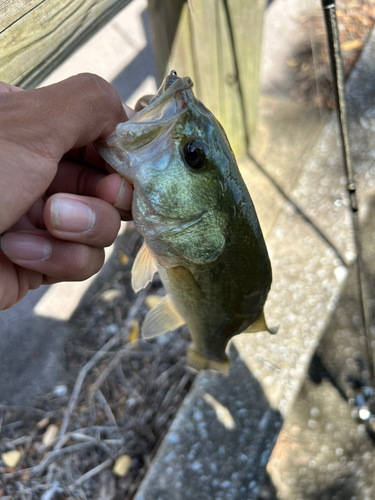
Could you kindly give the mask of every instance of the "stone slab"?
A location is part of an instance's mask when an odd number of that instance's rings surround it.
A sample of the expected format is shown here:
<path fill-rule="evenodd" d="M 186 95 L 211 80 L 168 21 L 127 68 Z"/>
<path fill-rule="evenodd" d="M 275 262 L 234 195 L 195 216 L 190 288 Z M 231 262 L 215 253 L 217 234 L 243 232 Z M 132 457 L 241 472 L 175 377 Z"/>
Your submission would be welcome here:
<path fill-rule="evenodd" d="M 234 348 L 231 348 L 231 371 L 228 377 L 209 371 L 202 372 L 197 376 L 193 388 L 185 399 L 164 440 L 143 483 L 135 496 L 135 500 L 161 499 L 166 500 L 244 500 L 256 500 L 265 474 L 265 467 L 281 426 L 281 414 L 271 408 L 262 390 Z"/>

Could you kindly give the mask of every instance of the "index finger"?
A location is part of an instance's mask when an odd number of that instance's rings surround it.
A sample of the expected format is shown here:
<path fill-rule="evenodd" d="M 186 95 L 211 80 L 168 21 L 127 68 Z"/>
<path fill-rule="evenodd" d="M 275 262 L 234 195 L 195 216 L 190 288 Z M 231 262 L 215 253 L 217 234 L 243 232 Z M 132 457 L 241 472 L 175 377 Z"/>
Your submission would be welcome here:
<path fill-rule="evenodd" d="M 7 91 L 0 93 L 0 148 L 2 155 L 0 183 L 0 232 L 14 224 L 45 192 L 55 176 L 58 164 L 63 155 L 72 149 L 88 145 L 97 139 L 105 137 L 115 130 L 117 124 L 128 120 L 117 91 L 107 82 L 98 76 L 87 74 L 81 74 L 50 86 L 28 91 Z"/>
<path fill-rule="evenodd" d="M 81 74 L 49 86 L 23 92 L 8 92 L 0 95 L 2 111 L 0 121 L 0 127 L 4 119 L 6 139 L 16 142 L 23 141 L 23 146 L 39 154 L 59 160 L 67 151 L 85 146 L 99 138 L 105 137 L 115 130 L 116 124 L 126 121 L 127 117 L 119 96 L 115 89 L 107 82 L 98 76 L 89 74 Z M 17 136 L 12 137 L 17 130 Z"/>

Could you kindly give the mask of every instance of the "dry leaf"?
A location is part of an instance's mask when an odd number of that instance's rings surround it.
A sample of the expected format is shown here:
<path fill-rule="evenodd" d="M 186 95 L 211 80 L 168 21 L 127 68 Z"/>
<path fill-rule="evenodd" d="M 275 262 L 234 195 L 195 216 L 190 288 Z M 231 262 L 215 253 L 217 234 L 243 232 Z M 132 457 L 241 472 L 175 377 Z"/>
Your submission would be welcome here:
<path fill-rule="evenodd" d="M 30 476 L 30 471 L 27 471 L 23 473 L 20 477 L 21 481 L 24 483 L 26 483 L 28 480 Z"/>
<path fill-rule="evenodd" d="M 121 296 L 121 291 L 116 289 L 110 289 L 105 291 L 101 294 L 100 299 L 101 300 L 105 302 L 110 302 L 116 299 L 120 296 Z"/>
<path fill-rule="evenodd" d="M 291 60 L 287 60 L 286 63 L 289 67 L 296 67 L 300 64 L 299 63 L 297 59 L 289 59 Z"/>
<path fill-rule="evenodd" d="M 129 258 L 124 252 L 120 251 L 118 252 L 118 256 L 122 265 L 125 266 L 128 264 L 129 260 Z"/>
<path fill-rule="evenodd" d="M 46 446 L 50 445 L 57 437 L 59 433 L 59 429 L 56 424 L 52 424 L 50 425 L 49 425 L 44 434 L 42 440 L 43 444 Z"/>
<path fill-rule="evenodd" d="M 128 474 L 131 464 L 132 461 L 130 456 L 128 455 L 122 455 L 116 460 L 112 470 L 114 474 L 120 477 L 124 477 Z"/>
<path fill-rule="evenodd" d="M 151 309 L 155 307 L 162 299 L 162 297 L 158 295 L 153 294 L 149 294 L 145 299 L 145 303 L 148 309 Z"/>
<path fill-rule="evenodd" d="M 36 425 L 37 428 L 42 429 L 45 427 L 49 424 L 49 418 L 45 417 L 43 419 L 39 421 Z"/>
<path fill-rule="evenodd" d="M 139 338 L 140 326 L 138 321 L 134 319 L 132 322 L 129 333 L 129 336 L 128 341 L 131 342 L 137 341 Z"/>
<path fill-rule="evenodd" d="M 2 460 L 6 466 L 12 468 L 16 467 L 20 460 L 22 456 L 22 453 L 18 450 L 12 450 L 2 454 L 1 457 Z"/>
<path fill-rule="evenodd" d="M 350 40 L 342 43 L 341 45 L 341 49 L 343 52 L 361 48 L 363 44 L 362 41 L 362 39 L 358 39 L 354 40 Z"/>

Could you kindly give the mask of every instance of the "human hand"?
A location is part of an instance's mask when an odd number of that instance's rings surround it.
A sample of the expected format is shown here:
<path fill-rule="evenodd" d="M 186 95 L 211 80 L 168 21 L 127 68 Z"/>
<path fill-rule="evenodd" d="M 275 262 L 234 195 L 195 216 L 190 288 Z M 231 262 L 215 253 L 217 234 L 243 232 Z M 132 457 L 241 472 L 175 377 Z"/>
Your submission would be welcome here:
<path fill-rule="evenodd" d="M 133 190 L 131 185 L 105 164 L 93 147 L 92 142 L 109 135 L 119 123 L 128 119 L 117 92 L 111 85 L 97 76 L 84 74 L 47 87 L 29 91 L 25 91 L 0 82 L 0 234 L 1 238 L 0 263 L 0 310 L 9 308 L 23 298 L 29 290 L 38 288 L 42 284 L 50 284 L 60 281 L 74 281 L 83 280 L 98 272 L 104 261 L 104 247 L 109 246 L 115 239 L 120 226 L 120 216 L 129 220 Z M 129 109 L 127 114 L 135 113 Z"/>

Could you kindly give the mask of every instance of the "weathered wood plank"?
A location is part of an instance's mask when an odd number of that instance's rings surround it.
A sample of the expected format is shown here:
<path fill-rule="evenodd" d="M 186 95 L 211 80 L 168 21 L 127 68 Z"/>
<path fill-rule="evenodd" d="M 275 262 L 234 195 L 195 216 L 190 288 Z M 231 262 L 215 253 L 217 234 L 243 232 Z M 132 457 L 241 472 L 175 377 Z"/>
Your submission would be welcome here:
<path fill-rule="evenodd" d="M 265 1 L 261 0 L 190 0 L 181 5 L 181 1 L 165 0 L 149 0 L 151 23 L 158 63 L 159 72 L 161 76 L 171 69 L 175 69 L 178 74 L 191 76 L 195 84 L 195 93 L 215 115 L 223 125 L 235 153 L 240 156 L 246 153 L 248 145 L 256 127 L 260 61 Z M 172 23 L 178 23 L 174 29 Z"/>
<path fill-rule="evenodd" d="M 26 88 L 34 87 L 41 81 L 71 53 L 114 15 L 128 4 L 131 0 L 1 0 L 0 5 L 1 10 L 0 29 L 0 80 Z"/>
<path fill-rule="evenodd" d="M 171 49 L 179 23 L 181 13 L 185 0 L 148 0 L 148 9 L 151 32 L 155 49 L 154 51 L 158 75 L 160 83 L 164 79 L 166 70 L 166 65 L 169 59 Z"/>

